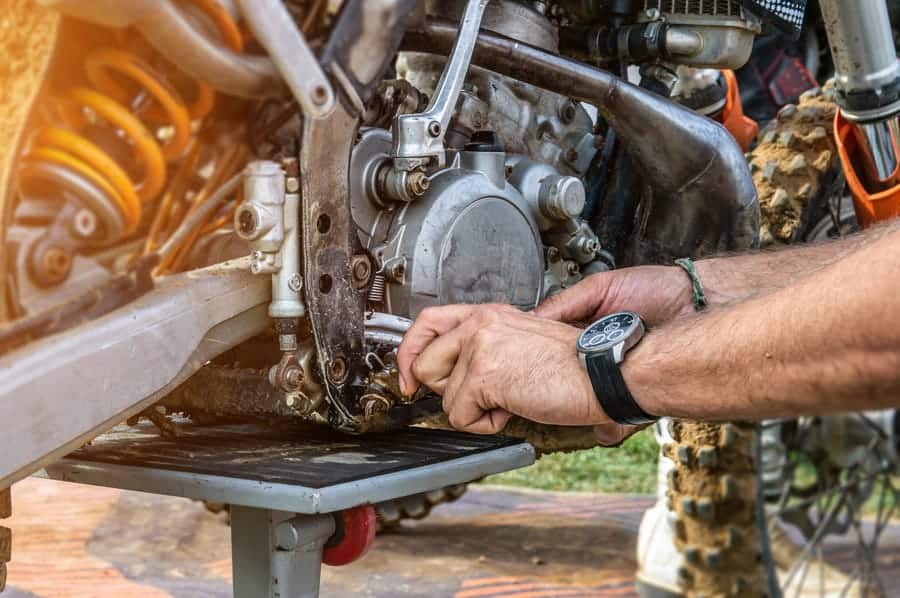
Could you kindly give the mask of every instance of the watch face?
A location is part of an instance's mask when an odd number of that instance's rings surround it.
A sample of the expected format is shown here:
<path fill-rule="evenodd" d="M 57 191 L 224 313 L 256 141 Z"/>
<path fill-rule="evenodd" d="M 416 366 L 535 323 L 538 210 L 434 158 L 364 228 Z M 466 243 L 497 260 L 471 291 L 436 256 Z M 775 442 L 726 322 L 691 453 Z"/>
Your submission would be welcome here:
<path fill-rule="evenodd" d="M 581 335 L 578 342 L 578 350 L 582 353 L 596 353 L 606 351 L 625 341 L 642 326 L 640 318 L 635 314 L 628 311 L 607 316 L 588 327 Z"/>

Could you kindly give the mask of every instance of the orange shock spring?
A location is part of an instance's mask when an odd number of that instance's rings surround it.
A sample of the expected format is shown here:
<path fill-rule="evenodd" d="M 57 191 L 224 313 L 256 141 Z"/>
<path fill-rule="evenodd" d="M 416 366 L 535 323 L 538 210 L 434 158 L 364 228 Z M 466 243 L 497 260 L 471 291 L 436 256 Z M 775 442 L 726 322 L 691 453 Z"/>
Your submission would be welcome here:
<path fill-rule="evenodd" d="M 24 159 L 24 163 L 47 162 L 71 172 L 92 184 L 121 216 L 121 230 L 107 231 L 103 243 L 110 243 L 135 232 L 141 222 L 144 204 L 157 198 L 167 185 L 167 164 L 181 157 L 193 138 L 193 122 L 208 116 L 214 106 L 215 94 L 209 85 L 197 81 L 195 97 L 190 104 L 152 67 L 141 59 L 118 48 L 102 47 L 89 53 L 85 62 L 86 75 L 93 88 L 77 87 L 67 90 L 59 98 L 63 107 L 78 107 L 78 112 L 63 111 L 65 126 L 47 126 L 37 133 Z M 87 120 L 85 113 L 91 113 L 118 131 L 127 141 L 133 155 L 133 162 L 140 168 L 125 168 L 109 153 L 86 136 Z M 237 53 L 243 50 L 243 38 L 236 22 L 217 0 L 191 0 L 192 4 L 205 14 L 215 26 L 225 44 Z M 135 99 L 134 88 L 153 102 L 141 120 L 126 106 Z M 157 130 L 167 124 L 166 141 L 160 141 L 150 128 Z"/>

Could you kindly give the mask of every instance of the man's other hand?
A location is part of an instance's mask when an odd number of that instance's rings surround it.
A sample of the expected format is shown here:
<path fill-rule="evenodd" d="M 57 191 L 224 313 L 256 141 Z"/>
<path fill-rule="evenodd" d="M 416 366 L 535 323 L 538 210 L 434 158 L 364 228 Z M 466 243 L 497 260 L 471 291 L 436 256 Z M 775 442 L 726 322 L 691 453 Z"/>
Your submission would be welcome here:
<path fill-rule="evenodd" d="M 680 267 L 642 266 L 601 273 L 590 276 L 575 285 L 548 299 L 535 309 L 533 313 L 543 318 L 572 323 L 591 323 L 609 314 L 621 311 L 637 312 L 648 325 L 655 326 L 673 319 L 681 315 L 693 312 L 690 279 Z"/>
<path fill-rule="evenodd" d="M 581 330 L 568 325 L 522 312 L 510 306 L 494 305 L 457 305 L 425 309 L 406 334 L 398 352 L 398 362 L 403 392 L 411 395 L 421 383 L 443 397 L 443 406 L 453 428 L 476 433 L 496 433 L 501 431 L 511 416 L 516 415 L 540 423 L 562 425 L 594 425 L 611 423 L 596 399 L 590 381 L 577 356 L 576 342 Z"/>

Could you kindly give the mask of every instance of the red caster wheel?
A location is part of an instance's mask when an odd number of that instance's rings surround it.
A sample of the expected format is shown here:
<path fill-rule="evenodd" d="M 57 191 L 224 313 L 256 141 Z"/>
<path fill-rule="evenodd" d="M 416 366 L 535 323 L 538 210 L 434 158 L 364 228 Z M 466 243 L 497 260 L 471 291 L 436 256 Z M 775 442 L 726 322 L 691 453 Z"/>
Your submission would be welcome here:
<path fill-rule="evenodd" d="M 323 552 L 323 562 L 330 566 L 342 566 L 353 562 L 362 557 L 369 549 L 374 542 L 376 530 L 376 519 L 374 506 L 366 505 L 342 511 L 333 515 L 336 523 L 336 529 L 334 534 L 325 545 Z"/>

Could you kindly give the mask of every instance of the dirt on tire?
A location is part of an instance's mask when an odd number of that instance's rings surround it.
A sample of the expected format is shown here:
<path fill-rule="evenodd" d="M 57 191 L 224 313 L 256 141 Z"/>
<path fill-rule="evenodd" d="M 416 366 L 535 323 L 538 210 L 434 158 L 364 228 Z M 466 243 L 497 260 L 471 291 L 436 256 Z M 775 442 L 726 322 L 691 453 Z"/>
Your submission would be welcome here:
<path fill-rule="evenodd" d="M 777 117 L 759 133 L 757 145 L 749 156 L 754 181 L 758 192 L 762 216 L 760 238 L 763 246 L 776 242 L 789 243 L 796 241 L 805 224 L 804 215 L 807 207 L 822 189 L 823 182 L 836 166 L 838 159 L 833 133 L 833 125 L 836 109 L 833 87 L 830 83 L 820 89 L 811 90 L 802 95 L 797 105 L 790 104 L 780 110 Z"/>
<path fill-rule="evenodd" d="M 754 448 L 755 436 L 753 424 L 731 423 L 720 424 L 673 421 L 670 431 L 675 442 L 663 447 L 663 453 L 677 465 L 669 477 L 669 508 L 676 513 L 675 534 L 676 547 L 683 556 L 683 566 L 678 570 L 679 581 L 686 596 L 696 597 L 766 596 L 766 579 L 761 559 L 759 535 L 755 517 L 756 477 L 754 469 Z"/>

